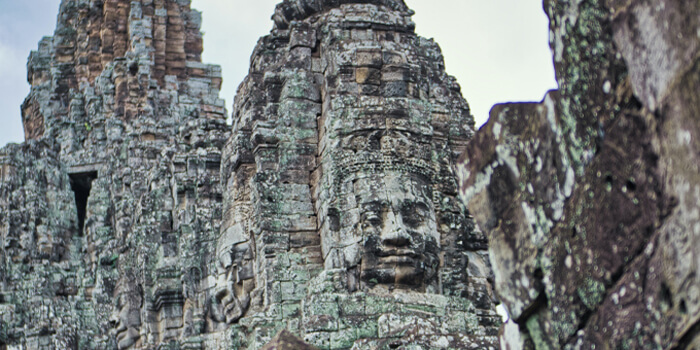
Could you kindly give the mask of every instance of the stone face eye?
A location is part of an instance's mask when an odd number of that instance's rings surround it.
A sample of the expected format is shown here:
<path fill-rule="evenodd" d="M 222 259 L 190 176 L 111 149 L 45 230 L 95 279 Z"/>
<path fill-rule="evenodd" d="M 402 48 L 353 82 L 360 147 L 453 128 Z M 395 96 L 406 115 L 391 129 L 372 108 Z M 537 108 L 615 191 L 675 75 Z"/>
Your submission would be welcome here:
<path fill-rule="evenodd" d="M 428 206 L 422 203 L 411 202 L 407 202 L 402 205 L 401 210 L 402 219 L 405 224 L 411 227 L 418 227 L 425 224 L 428 217 L 429 211 Z"/>
<path fill-rule="evenodd" d="M 363 229 L 379 228 L 382 224 L 382 217 L 376 212 L 371 210 L 364 213 L 363 214 L 363 218 L 362 223 Z"/>
<path fill-rule="evenodd" d="M 238 244 L 231 249 L 231 255 L 233 262 L 236 266 L 241 264 L 243 260 L 248 259 L 252 259 L 252 255 L 250 247 L 248 243 L 241 243 L 243 244 Z"/>

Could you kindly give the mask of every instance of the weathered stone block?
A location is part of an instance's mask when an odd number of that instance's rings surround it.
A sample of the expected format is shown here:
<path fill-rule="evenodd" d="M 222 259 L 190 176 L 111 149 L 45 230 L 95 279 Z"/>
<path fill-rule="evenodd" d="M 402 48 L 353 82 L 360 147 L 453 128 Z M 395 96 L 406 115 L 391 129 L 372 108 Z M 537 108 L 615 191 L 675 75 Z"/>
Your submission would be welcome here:
<path fill-rule="evenodd" d="M 356 53 L 356 65 L 360 67 L 371 67 L 378 68 L 382 66 L 383 62 L 382 52 L 381 49 L 358 49 Z"/>
<path fill-rule="evenodd" d="M 381 81 L 381 74 L 379 69 L 374 68 L 362 67 L 358 67 L 355 71 L 355 77 L 358 84 L 380 85 Z"/>
<path fill-rule="evenodd" d="M 464 158 L 462 192 L 475 219 L 488 236 L 496 280 L 496 289 L 524 332 L 525 345 L 530 340 L 536 348 L 584 348 L 604 346 L 626 348 L 687 346 L 697 330 L 688 327 L 698 321 L 688 315 L 687 295 L 696 289 L 680 266 L 672 256 L 682 256 L 693 250 L 667 241 L 673 232 L 694 232 L 676 225 L 689 207 L 677 199 L 697 182 L 694 176 L 682 175 L 689 166 L 666 168 L 671 164 L 694 164 L 694 122 L 675 123 L 674 119 L 686 113 L 693 114 L 696 98 L 686 94 L 696 86 L 697 59 L 680 59 L 697 51 L 697 6 L 686 4 L 687 16 L 678 10 L 679 3 L 668 6 L 645 1 L 597 3 L 589 0 L 574 4 L 546 1 L 544 6 L 551 20 L 553 54 L 560 88 L 558 94 L 549 94 L 540 106 L 506 105 L 494 108 L 489 122 L 468 147 Z M 691 235 L 679 234 L 678 242 L 698 241 Z M 525 293 L 535 280 L 537 293 Z M 587 44 L 595 41 L 595 56 Z M 543 123 L 531 120 L 538 112 Z M 682 135 L 686 136 L 684 146 L 678 147 Z M 518 275 L 533 270 L 531 277 Z M 520 209 L 512 202 L 523 201 Z M 687 27 L 674 27 L 683 22 Z"/>
<path fill-rule="evenodd" d="M 309 23 L 305 22 L 297 22 L 292 25 L 290 36 L 290 40 L 289 47 L 294 48 L 298 46 L 301 46 L 309 48 L 315 48 L 316 44 L 316 30 Z"/>

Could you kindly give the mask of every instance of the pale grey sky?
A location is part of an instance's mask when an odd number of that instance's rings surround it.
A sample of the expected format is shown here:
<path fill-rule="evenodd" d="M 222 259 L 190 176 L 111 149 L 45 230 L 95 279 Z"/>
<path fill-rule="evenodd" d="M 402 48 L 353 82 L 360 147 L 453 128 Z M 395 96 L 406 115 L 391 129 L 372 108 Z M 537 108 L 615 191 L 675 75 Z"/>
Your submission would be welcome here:
<path fill-rule="evenodd" d="M 478 126 L 484 123 L 493 104 L 510 101 L 540 101 L 546 91 L 556 87 L 548 43 L 548 24 L 540 0 L 406 0 L 407 4 L 417 12 L 414 18 L 417 33 L 422 36 L 435 39 L 441 47 L 445 57 L 447 73 L 455 76 L 462 87 L 462 92 L 469 103 Z M 30 88 L 26 80 L 26 60 L 30 51 L 35 49 L 42 36 L 53 34 L 60 0 L 0 0 L 0 147 L 9 142 L 21 142 L 23 138 L 20 107 Z M 204 62 L 222 65 L 224 80 L 221 97 L 225 99 L 230 115 L 232 101 L 237 87 L 247 73 L 250 55 L 259 37 L 268 33 L 272 26 L 270 18 L 277 0 L 192 0 L 192 6 L 203 12 Z"/>

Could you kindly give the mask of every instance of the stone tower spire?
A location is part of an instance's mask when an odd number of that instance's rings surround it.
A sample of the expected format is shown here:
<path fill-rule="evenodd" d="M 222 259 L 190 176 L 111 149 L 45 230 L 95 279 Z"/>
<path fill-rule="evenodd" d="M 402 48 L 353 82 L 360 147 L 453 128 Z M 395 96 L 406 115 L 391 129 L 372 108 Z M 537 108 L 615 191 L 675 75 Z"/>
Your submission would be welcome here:
<path fill-rule="evenodd" d="M 65 0 L 61 2 L 55 35 L 41 40 L 38 50 L 31 53 L 27 67 L 31 92 L 22 106 L 26 143 L 0 149 L 0 297 L 0 348 L 6 345 L 28 348 L 77 349 L 152 348 L 173 342 L 195 343 L 205 327 L 206 275 L 220 216 L 221 192 L 219 185 L 220 150 L 229 136 L 223 100 L 219 98 L 221 68 L 202 63 L 201 13 L 191 9 L 189 0 Z"/>
<path fill-rule="evenodd" d="M 484 236 L 476 231 L 456 197 L 457 186 L 452 167 L 473 133 L 473 119 L 454 79 L 446 74 L 438 45 L 415 34 L 412 13 L 401 0 L 361 1 L 286 0 L 277 5 L 271 34 L 260 39 L 253 54 L 249 75 L 240 86 L 234 104 L 233 133 L 222 154 L 222 183 L 226 184 L 221 234 L 217 250 L 220 257 L 219 281 L 231 281 L 232 288 L 221 291 L 218 298 L 227 312 L 222 321 L 237 325 L 242 338 L 238 348 L 258 349 L 280 329 L 286 328 L 321 349 L 377 349 L 389 346 L 410 345 L 425 348 L 461 348 L 494 346 L 498 321 L 488 283 L 491 275 Z"/>
<path fill-rule="evenodd" d="M 222 128 L 225 118 L 223 100 L 217 98 L 221 83 L 221 67 L 201 63 L 202 41 L 200 31 L 201 13 L 190 9 L 189 1 L 148 0 L 138 1 L 117 0 L 97 1 L 63 0 L 61 5 L 54 36 L 41 39 L 38 50 L 31 53 L 27 67 L 31 92 L 24 102 L 22 111 L 26 140 L 37 139 L 45 136 L 59 140 L 63 153 L 73 155 L 85 148 L 91 148 L 105 140 L 110 141 L 110 131 L 116 131 L 123 140 L 128 135 L 144 134 L 146 138 L 172 139 L 180 134 L 185 142 L 193 142 L 185 134 L 197 128 L 205 132 Z M 176 111 L 174 104 L 190 105 L 189 110 L 198 109 L 197 114 L 187 110 Z M 202 119 L 194 125 L 191 120 Z"/>

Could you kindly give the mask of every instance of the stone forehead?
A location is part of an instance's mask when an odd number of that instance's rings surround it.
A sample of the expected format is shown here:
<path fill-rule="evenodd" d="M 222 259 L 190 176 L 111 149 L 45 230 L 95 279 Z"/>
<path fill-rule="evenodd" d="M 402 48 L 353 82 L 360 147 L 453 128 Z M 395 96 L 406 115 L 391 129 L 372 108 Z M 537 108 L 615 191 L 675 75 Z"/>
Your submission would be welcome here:
<path fill-rule="evenodd" d="M 430 184 L 429 179 L 425 178 L 422 174 L 408 171 L 387 169 L 375 172 L 359 174 L 353 178 L 353 183 L 362 185 L 377 184 L 387 189 L 396 187 L 400 187 L 408 189 L 418 188 L 422 188 Z"/>
<path fill-rule="evenodd" d="M 411 201 L 432 200 L 432 187 L 430 183 L 421 176 L 409 173 L 389 171 L 358 178 L 354 183 L 354 193 L 358 203 L 368 203 L 378 201 L 396 203 L 402 203 L 405 201 Z"/>
<path fill-rule="evenodd" d="M 397 11 L 405 12 L 410 10 L 402 0 L 284 0 L 276 6 L 275 12 L 272 18 L 274 19 L 276 29 L 286 29 L 292 21 L 303 20 L 315 14 L 339 7 L 345 4 L 370 4 L 387 7 Z"/>
<path fill-rule="evenodd" d="M 339 190 L 343 183 L 349 180 L 354 180 L 369 174 L 382 174 L 395 173 L 411 174 L 417 177 L 421 177 L 425 179 L 427 183 L 433 183 L 436 178 L 436 173 L 429 163 L 418 159 L 407 159 L 384 154 L 365 154 L 352 157 L 346 157 L 336 161 L 335 166 L 332 172 L 336 188 Z"/>
<path fill-rule="evenodd" d="M 132 302 L 141 300 L 142 290 L 135 277 L 123 276 L 117 280 L 114 290 L 113 296 L 118 298 L 120 297 L 125 298 L 121 301 L 128 301 Z"/>

